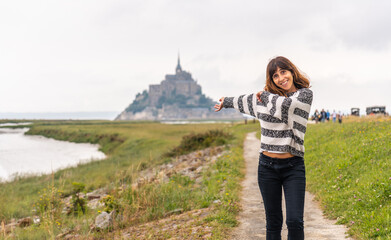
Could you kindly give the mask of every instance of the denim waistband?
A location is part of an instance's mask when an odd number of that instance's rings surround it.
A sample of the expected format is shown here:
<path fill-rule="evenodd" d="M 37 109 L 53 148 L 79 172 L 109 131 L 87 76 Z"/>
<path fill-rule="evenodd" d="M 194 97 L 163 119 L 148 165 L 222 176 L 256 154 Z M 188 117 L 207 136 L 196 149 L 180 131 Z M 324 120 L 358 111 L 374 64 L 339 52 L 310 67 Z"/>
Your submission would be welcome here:
<path fill-rule="evenodd" d="M 260 160 L 262 159 L 267 161 L 270 162 L 277 164 L 283 164 L 289 162 L 299 162 L 304 161 L 304 158 L 299 156 L 295 156 L 287 158 L 274 158 L 264 155 L 266 154 L 261 153 L 259 158 Z"/>

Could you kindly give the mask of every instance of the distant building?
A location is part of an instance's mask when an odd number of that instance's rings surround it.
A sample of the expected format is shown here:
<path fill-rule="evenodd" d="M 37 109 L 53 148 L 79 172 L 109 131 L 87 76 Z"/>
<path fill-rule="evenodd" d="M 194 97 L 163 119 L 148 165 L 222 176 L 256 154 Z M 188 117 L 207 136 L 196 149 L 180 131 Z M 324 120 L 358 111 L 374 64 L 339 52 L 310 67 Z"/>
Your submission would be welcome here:
<path fill-rule="evenodd" d="M 210 119 L 243 119 L 242 115 L 232 109 L 228 109 L 215 113 L 213 107 L 215 102 L 203 94 L 201 86 L 195 81 L 190 73 L 182 69 L 179 56 L 175 72 L 175 74 L 167 74 L 160 84 L 155 84 L 149 85 L 149 90 L 137 94 L 135 99 L 121 114 L 117 116 L 116 120 L 180 120 L 191 119 L 195 120 Z"/>

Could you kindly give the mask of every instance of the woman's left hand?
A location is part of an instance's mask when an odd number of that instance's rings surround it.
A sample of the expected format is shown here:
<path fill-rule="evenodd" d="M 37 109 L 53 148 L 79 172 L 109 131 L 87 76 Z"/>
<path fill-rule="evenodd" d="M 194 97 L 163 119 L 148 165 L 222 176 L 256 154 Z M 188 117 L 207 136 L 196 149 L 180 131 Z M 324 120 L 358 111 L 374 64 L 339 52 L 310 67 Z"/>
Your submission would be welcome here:
<path fill-rule="evenodd" d="M 215 112 L 216 112 L 220 111 L 223 107 L 224 97 L 223 97 L 219 99 L 220 104 L 215 104 L 214 109 L 215 107 Z"/>
<path fill-rule="evenodd" d="M 259 102 L 262 102 L 260 97 L 263 92 L 264 91 L 261 91 L 257 93 L 256 96 Z"/>

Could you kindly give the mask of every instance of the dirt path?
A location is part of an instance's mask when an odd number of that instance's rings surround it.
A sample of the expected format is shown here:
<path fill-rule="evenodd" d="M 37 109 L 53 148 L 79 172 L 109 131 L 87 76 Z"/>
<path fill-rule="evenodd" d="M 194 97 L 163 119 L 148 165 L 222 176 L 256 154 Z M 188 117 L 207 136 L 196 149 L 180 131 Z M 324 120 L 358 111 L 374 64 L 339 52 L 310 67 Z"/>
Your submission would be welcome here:
<path fill-rule="evenodd" d="M 233 231 L 232 239 L 266 239 L 266 224 L 263 203 L 257 182 L 257 177 L 258 159 L 259 155 L 258 150 L 261 142 L 256 138 L 255 133 L 251 133 L 247 135 L 244 145 L 244 155 L 246 163 L 246 177 L 242 183 L 243 189 L 241 202 L 243 210 L 239 215 L 239 219 L 240 225 L 235 229 Z M 304 219 L 305 227 L 305 238 L 315 240 L 332 240 L 347 239 L 345 233 L 347 229 L 342 225 L 336 225 L 335 222 L 324 218 L 317 202 L 313 201 L 314 196 L 308 192 L 306 193 Z M 285 223 L 284 223 L 282 235 L 282 239 L 287 239 L 287 231 Z M 284 222 L 285 220 L 285 210 L 284 212 Z M 284 203 L 282 208 L 285 209 Z"/>

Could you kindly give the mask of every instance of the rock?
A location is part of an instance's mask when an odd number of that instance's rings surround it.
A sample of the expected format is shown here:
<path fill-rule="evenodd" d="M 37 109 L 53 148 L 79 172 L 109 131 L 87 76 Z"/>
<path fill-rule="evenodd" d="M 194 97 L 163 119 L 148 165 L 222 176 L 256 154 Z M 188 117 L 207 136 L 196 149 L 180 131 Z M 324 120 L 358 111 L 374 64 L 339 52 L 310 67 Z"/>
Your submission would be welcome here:
<path fill-rule="evenodd" d="M 167 176 L 165 171 L 161 171 L 161 173 L 160 171 L 157 177 L 158 182 L 167 182 L 169 181 L 169 177 Z"/>
<path fill-rule="evenodd" d="M 100 188 L 98 189 L 97 189 L 89 193 L 87 193 L 87 198 L 88 196 L 89 195 L 103 195 L 107 194 L 107 189 L 105 188 Z"/>
<path fill-rule="evenodd" d="M 63 199 L 64 206 L 65 205 L 67 206 L 72 204 L 71 203 L 72 196 L 69 196 Z"/>
<path fill-rule="evenodd" d="M 32 218 L 31 217 L 28 217 L 20 219 L 17 221 L 17 226 L 20 227 L 25 227 L 30 226 L 33 222 Z"/>
<path fill-rule="evenodd" d="M 65 206 L 62 211 L 62 214 L 67 214 L 67 215 L 71 214 L 72 210 L 73 209 L 69 206 Z"/>
<path fill-rule="evenodd" d="M 203 178 L 204 177 L 200 176 L 196 178 L 195 181 L 196 184 L 201 184 L 203 182 Z"/>
<path fill-rule="evenodd" d="M 99 200 L 101 199 L 94 199 L 90 201 L 87 204 L 88 208 L 92 209 L 96 209 L 104 206 L 104 204 Z"/>
<path fill-rule="evenodd" d="M 166 165 L 167 169 L 171 169 L 175 166 L 174 165 L 170 163 Z"/>
<path fill-rule="evenodd" d="M 195 171 L 197 173 L 201 173 L 203 169 L 203 166 L 199 166 Z"/>
<path fill-rule="evenodd" d="M 196 166 L 192 166 L 187 169 L 192 172 L 196 170 L 198 168 Z"/>
<path fill-rule="evenodd" d="M 87 193 L 87 198 L 89 201 L 95 199 L 99 199 L 103 196 L 101 195 L 95 194 L 91 194 Z"/>
<path fill-rule="evenodd" d="M 218 204 L 221 203 L 221 200 L 214 200 L 213 202 L 214 204 Z"/>
<path fill-rule="evenodd" d="M 68 237 L 66 236 L 72 235 L 70 234 L 74 231 L 72 230 L 66 229 L 66 231 L 64 231 L 64 232 L 57 235 L 56 238 L 57 239 L 65 239 Z"/>
<path fill-rule="evenodd" d="M 35 224 L 39 224 L 41 220 L 40 217 L 36 216 L 33 216 L 33 223 Z"/>
<path fill-rule="evenodd" d="M 101 214 L 96 217 L 95 222 L 95 228 L 98 230 L 103 230 L 108 228 L 112 226 L 113 222 L 112 214 L 110 214 L 106 212 L 102 212 Z"/>
<path fill-rule="evenodd" d="M 7 234 L 11 232 L 17 227 L 17 223 L 15 222 L 11 222 L 10 224 L 4 225 L 4 223 L 2 223 L 2 226 L 0 228 L 0 232 L 5 232 Z"/>

